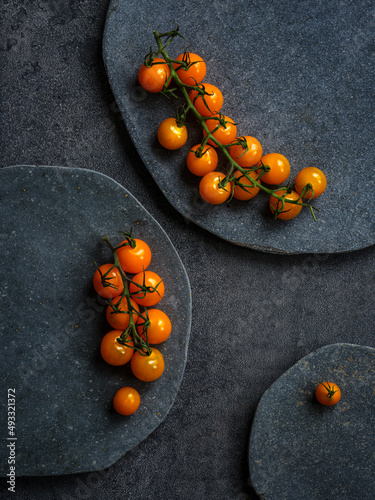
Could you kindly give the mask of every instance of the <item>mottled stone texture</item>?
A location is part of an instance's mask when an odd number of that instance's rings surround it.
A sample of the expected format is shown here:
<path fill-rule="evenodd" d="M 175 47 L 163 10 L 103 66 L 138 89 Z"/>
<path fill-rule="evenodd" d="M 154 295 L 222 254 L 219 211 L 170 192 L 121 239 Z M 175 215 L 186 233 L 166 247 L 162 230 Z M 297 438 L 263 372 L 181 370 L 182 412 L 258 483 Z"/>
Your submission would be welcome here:
<path fill-rule="evenodd" d="M 375 423 L 374 400 L 375 372 L 375 348 L 346 344 L 336 344 L 323 347 L 303 358 L 278 379 L 262 396 L 253 420 L 249 450 L 249 463 L 252 483 L 260 497 L 265 500 L 336 500 L 372 500 L 375 496 L 375 485 L 373 479 L 375 475 Z M 337 405 L 329 407 L 322 406 L 315 398 L 315 390 L 318 384 L 323 381 L 336 383 L 340 387 L 342 395 Z"/>

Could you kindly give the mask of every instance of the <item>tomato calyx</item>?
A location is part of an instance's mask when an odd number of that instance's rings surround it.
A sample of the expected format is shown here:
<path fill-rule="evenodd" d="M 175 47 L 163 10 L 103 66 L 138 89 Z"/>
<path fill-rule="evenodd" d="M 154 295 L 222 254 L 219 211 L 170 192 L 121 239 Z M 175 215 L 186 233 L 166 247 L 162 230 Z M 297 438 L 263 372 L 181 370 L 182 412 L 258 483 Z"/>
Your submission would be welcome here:
<path fill-rule="evenodd" d="M 229 120 L 226 119 L 225 115 L 221 114 L 223 113 L 217 113 L 219 114 L 208 117 L 204 117 L 205 121 L 210 120 L 214 120 L 218 122 L 217 126 L 211 131 L 212 134 L 217 131 L 220 127 L 226 128 L 227 124 L 230 123 L 236 125 L 233 121 Z"/>
<path fill-rule="evenodd" d="M 136 290 L 138 291 L 132 293 L 132 297 L 134 297 L 140 299 L 144 299 L 148 293 L 155 293 L 155 292 L 161 297 L 162 297 L 158 290 L 158 289 L 162 284 L 162 280 L 157 283 L 156 286 L 147 286 L 145 282 L 145 274 L 143 277 L 143 283 L 141 284 L 130 279 L 129 278 L 127 282 L 135 284 L 139 290 Z"/>
<path fill-rule="evenodd" d="M 99 265 L 95 262 L 94 262 L 99 273 L 101 278 L 101 281 L 103 288 L 112 288 L 116 290 L 117 290 L 117 286 L 110 282 L 110 280 L 116 279 L 115 278 L 114 276 L 109 276 L 109 275 L 114 268 L 116 268 L 115 264 L 107 270 L 107 271 L 103 273 Z"/>
<path fill-rule="evenodd" d="M 163 58 L 169 69 L 170 74 L 162 92 L 165 96 L 184 97 L 186 103 L 183 108 L 184 120 L 190 110 L 203 130 L 204 137 L 200 147 L 189 151 L 195 154 L 196 158 L 201 158 L 205 152 L 204 147 L 208 144 L 219 148 L 227 161 L 229 166 L 225 168 L 226 174 L 218 183 L 218 188 L 227 191 L 230 184 L 231 197 L 225 201 L 230 201 L 234 195 L 235 188 L 242 189 L 245 193 L 249 193 L 249 189 L 261 190 L 277 200 L 276 206 L 272 213 L 275 220 L 282 213 L 294 211 L 296 204 L 299 210 L 303 207 L 307 206 L 316 222 L 315 211 L 319 211 L 309 203 L 314 196 L 309 196 L 312 186 L 304 188 L 303 194 L 296 199 L 286 199 L 288 187 L 283 186 L 276 188 L 271 188 L 263 184 L 277 185 L 277 183 L 268 183 L 262 177 L 272 171 L 272 167 L 265 162 L 259 165 L 258 153 L 262 153 L 260 142 L 251 136 L 252 142 L 248 143 L 249 136 L 241 136 L 233 140 L 229 139 L 227 144 L 223 139 L 221 143 L 214 134 L 222 128 L 227 128 L 227 124 L 232 123 L 220 111 L 223 103 L 220 89 L 208 83 L 198 83 L 192 75 L 191 79 L 196 85 L 183 82 L 176 71 L 189 70 L 194 64 L 205 61 L 195 60 L 191 61 L 187 50 L 177 59 L 173 59 L 168 56 L 166 49 L 175 37 L 184 37 L 180 34 L 178 24 L 176 29 L 163 33 L 153 32 L 157 47 L 155 52 L 150 52 L 149 56 Z M 217 124 L 210 128 L 206 125 L 207 120 L 217 120 Z M 237 146 L 235 154 L 231 156 L 229 149 L 233 146 Z M 214 99 L 221 94 L 221 100 L 220 104 Z M 173 81 L 173 89 L 167 86 Z M 257 175 L 251 175 L 253 171 L 257 171 Z"/>
<path fill-rule="evenodd" d="M 118 343 L 123 345 L 127 347 L 133 347 L 132 343 L 132 339 L 128 326 L 128 328 L 123 331 L 121 335 L 122 336 L 117 337 L 116 340 Z"/>
<path fill-rule="evenodd" d="M 176 71 L 182 70 L 187 71 L 194 65 L 198 64 L 199 62 L 203 62 L 203 60 L 199 61 L 200 60 L 192 61 L 191 60 L 190 53 L 185 49 L 183 56 L 181 60 L 177 60 L 171 61 L 178 65 L 175 68 Z"/>
<path fill-rule="evenodd" d="M 192 153 L 198 158 L 202 158 L 204 154 L 205 154 L 209 151 L 210 147 L 209 147 L 205 149 L 205 145 L 207 144 L 201 144 L 199 147 L 194 150 L 195 149 L 191 149 L 188 151 Z"/>
<path fill-rule="evenodd" d="M 243 153 L 237 158 L 241 158 L 248 150 L 249 149 L 248 146 L 246 139 L 242 136 L 243 137 L 238 137 L 235 141 L 230 144 L 230 146 L 233 146 L 238 145 L 242 147 L 243 151 Z"/>
<path fill-rule="evenodd" d="M 301 198 L 304 199 L 310 199 L 314 198 L 314 189 L 312 185 L 312 184 L 309 183 L 305 185 L 301 192 Z"/>
<path fill-rule="evenodd" d="M 212 96 L 213 94 L 206 91 L 206 89 L 204 83 L 202 83 L 194 87 L 194 88 L 197 92 L 197 93 L 194 97 L 192 103 L 194 104 L 200 96 L 202 98 L 204 105 L 207 109 L 208 111 L 212 112 L 206 100 L 206 96 Z"/>
<path fill-rule="evenodd" d="M 291 205 L 296 205 L 301 207 L 308 207 L 310 210 L 314 221 L 316 221 L 314 210 L 319 211 L 316 207 L 304 202 L 302 195 L 298 195 L 291 186 L 280 186 L 280 187 L 272 191 L 271 198 L 276 199 L 276 203 L 273 207 L 272 211 L 274 219 L 278 219 L 281 214 L 285 214 L 292 211 L 292 207 L 287 209 L 285 206 L 286 204 Z M 293 194 L 298 196 L 294 200 L 293 197 L 287 197 Z M 283 192 L 282 194 L 279 192 Z"/>
<path fill-rule="evenodd" d="M 316 398 L 319 403 L 325 406 L 334 406 L 340 401 L 341 397 L 341 390 L 339 386 L 332 382 L 323 381 L 325 382 L 320 382 L 316 388 L 315 393 Z"/>
<path fill-rule="evenodd" d="M 272 195 L 273 197 L 277 199 L 276 204 L 273 209 L 273 219 L 277 219 L 280 214 L 287 213 L 293 209 L 285 209 L 285 203 L 298 204 L 302 204 L 298 201 L 302 198 L 299 196 L 298 200 L 292 200 L 287 198 L 287 195 L 292 193 L 293 190 L 288 186 L 282 186 L 276 190 Z M 284 191 L 284 193 L 280 195 L 280 191 Z"/>
<path fill-rule="evenodd" d="M 136 246 L 136 241 L 132 234 L 132 232 L 133 228 L 132 227 L 130 231 L 120 231 L 119 233 L 123 235 L 126 241 L 124 244 L 124 242 L 119 245 L 115 248 L 115 250 L 119 250 L 118 249 L 128 245 L 132 248 L 134 249 Z"/>
<path fill-rule="evenodd" d="M 178 128 L 182 128 L 184 125 L 185 127 L 187 111 L 185 106 L 183 105 L 179 106 L 178 105 L 176 112 L 176 123 Z"/>
<path fill-rule="evenodd" d="M 260 171 L 258 175 L 258 178 L 261 179 L 261 177 L 271 170 L 271 167 L 269 165 L 265 165 L 261 159 L 260 162 Z M 257 165 L 256 170 L 259 170 Z"/>
<path fill-rule="evenodd" d="M 338 389 L 334 389 L 334 388 L 330 383 L 326 383 L 320 382 L 320 383 L 327 391 L 327 397 L 331 399 L 334 395 L 334 394 L 338 392 Z"/>
<path fill-rule="evenodd" d="M 151 324 L 151 322 L 148 315 L 148 311 L 146 308 L 145 313 L 145 318 L 143 323 L 140 323 L 136 326 L 138 326 L 138 328 L 142 327 L 142 334 L 145 338 L 148 343 L 148 336 L 147 331 Z"/>
<path fill-rule="evenodd" d="M 175 37 L 179 37 L 184 38 L 180 32 L 179 30 L 179 26 L 176 22 L 176 27 L 175 29 L 168 32 L 163 33 L 159 34 L 155 30 L 153 33 L 155 38 L 159 36 L 160 40 L 165 38 L 166 40 L 163 46 L 163 44 L 158 45 L 158 49 L 160 49 L 156 52 L 151 50 L 153 49 L 151 48 L 150 47 L 150 52 L 146 55 L 145 60 L 145 65 L 147 65 L 146 63 L 146 59 L 150 59 L 152 61 L 161 54 L 161 49 L 164 49 L 163 50 L 173 41 Z"/>
<path fill-rule="evenodd" d="M 239 176 L 233 175 L 229 180 L 233 182 L 234 186 L 233 187 L 233 191 L 236 186 L 238 186 L 245 190 L 249 188 L 249 185 L 240 180 L 244 178 L 250 180 L 253 186 L 253 187 L 257 187 L 255 183 L 255 179 L 252 177 L 246 172 L 240 172 Z"/>

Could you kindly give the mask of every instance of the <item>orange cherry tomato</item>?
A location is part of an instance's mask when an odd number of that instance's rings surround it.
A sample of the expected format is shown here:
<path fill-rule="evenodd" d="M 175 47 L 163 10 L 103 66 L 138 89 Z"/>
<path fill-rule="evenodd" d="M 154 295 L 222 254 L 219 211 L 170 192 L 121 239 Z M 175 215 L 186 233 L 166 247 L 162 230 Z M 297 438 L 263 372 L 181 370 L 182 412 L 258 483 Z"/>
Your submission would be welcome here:
<path fill-rule="evenodd" d="M 341 397 L 341 390 L 336 384 L 328 382 L 323 382 L 318 385 L 316 389 L 315 395 L 319 403 L 326 406 L 332 406 L 338 403 Z"/>
<path fill-rule="evenodd" d="M 189 171 L 195 175 L 203 177 L 206 174 L 215 170 L 217 166 L 218 162 L 218 156 L 216 150 L 207 144 L 203 148 L 201 157 L 196 157 L 195 151 L 200 148 L 201 144 L 198 144 L 192 147 L 187 156 L 186 161 Z"/>
<path fill-rule="evenodd" d="M 148 309 L 147 314 L 149 325 L 147 329 L 147 337 L 149 344 L 158 344 L 163 342 L 168 339 L 171 333 L 172 327 L 171 321 L 167 315 L 162 311 L 158 309 Z M 140 336 L 145 340 L 146 336 L 144 332 L 145 322 L 138 322 L 137 326 L 137 330 Z"/>
<path fill-rule="evenodd" d="M 300 212 L 302 208 L 302 205 L 295 204 L 289 203 L 286 200 L 283 210 L 276 217 L 283 220 L 289 220 L 295 218 Z M 273 214 L 279 210 L 282 206 L 282 201 L 272 195 L 271 195 L 269 203 L 270 209 Z M 282 196 L 287 200 L 298 200 L 299 194 L 294 191 L 289 193 L 284 190 L 276 190 L 275 194 Z"/>
<path fill-rule="evenodd" d="M 258 163 L 257 167 L 265 166 L 269 166 L 270 170 L 263 175 L 262 174 L 261 180 L 266 183 L 272 185 L 276 185 L 281 184 L 289 178 L 290 172 L 290 164 L 286 157 L 281 154 L 277 153 L 271 153 L 264 155 Z M 261 170 L 256 171 L 259 173 Z"/>
<path fill-rule="evenodd" d="M 140 396 L 137 390 L 133 388 L 129 387 L 123 387 L 117 391 L 114 397 L 113 402 L 113 406 L 117 413 L 125 416 L 129 416 L 133 414 L 138 410 L 140 403 Z"/>
<path fill-rule="evenodd" d="M 233 195 L 236 199 L 245 201 L 251 199 L 256 196 L 259 192 L 260 188 L 256 186 L 253 186 L 252 182 L 240 171 L 238 169 L 235 173 L 235 177 L 240 181 L 243 186 L 239 185 L 235 185 Z M 247 175 L 257 180 L 257 173 L 254 171 L 248 171 Z M 259 184 L 261 182 L 258 180 Z"/>
<path fill-rule="evenodd" d="M 228 145 L 236 139 L 237 133 L 237 127 L 232 119 L 224 115 L 218 114 L 213 115 L 219 119 L 211 118 L 207 119 L 205 122 L 206 125 L 211 134 L 223 145 Z M 216 145 L 211 139 L 207 142 L 215 147 Z M 208 136 L 204 129 L 203 132 L 204 137 Z M 222 120 L 225 126 L 221 124 Z"/>
<path fill-rule="evenodd" d="M 225 178 L 225 174 L 221 172 L 210 172 L 205 175 L 202 178 L 199 185 L 199 191 L 202 199 L 208 203 L 213 204 L 219 204 L 223 203 L 228 199 L 231 194 L 232 190 L 232 183 L 228 182 L 225 188 L 219 185 L 221 181 Z"/>
<path fill-rule="evenodd" d="M 135 274 L 144 270 L 148 267 L 151 261 L 152 254 L 150 248 L 147 243 L 137 238 L 133 239 L 134 247 L 129 244 L 128 240 L 124 240 L 120 244 L 127 244 L 116 251 L 121 267 L 126 273 Z"/>
<path fill-rule="evenodd" d="M 111 304 L 115 304 L 119 310 L 117 313 L 110 304 L 107 306 L 106 313 L 106 318 L 111 327 L 117 330 L 124 330 L 128 327 L 130 320 L 129 309 L 127 300 L 125 296 L 123 297 L 117 297 L 111 300 Z M 130 299 L 133 309 L 136 309 L 132 313 L 134 323 L 137 323 L 139 317 L 137 313 L 139 312 L 139 307 L 137 303 L 132 298 Z"/>
<path fill-rule="evenodd" d="M 229 147 L 229 153 L 233 160 L 235 160 L 238 165 L 243 168 L 249 168 L 256 165 L 262 156 L 263 150 L 259 140 L 251 136 L 243 136 L 239 139 L 243 139 L 246 143 L 248 149 L 244 148 L 240 144 L 234 145 Z"/>
<path fill-rule="evenodd" d="M 157 136 L 160 144 L 165 148 L 169 150 L 175 150 L 180 148 L 186 143 L 188 136 L 187 129 L 185 125 L 179 126 L 175 118 L 168 118 L 163 120 L 159 126 L 157 133 Z"/>
<path fill-rule="evenodd" d="M 294 189 L 300 194 L 302 193 L 303 189 L 307 186 L 305 191 L 304 198 L 309 199 L 316 198 L 322 194 L 325 190 L 327 185 L 327 180 L 325 174 L 319 169 L 315 167 L 306 167 L 297 174 L 295 181 Z"/>
<path fill-rule="evenodd" d="M 101 297 L 108 298 L 113 298 L 118 296 L 123 293 L 124 288 L 123 281 L 119 270 L 112 264 L 107 264 L 100 266 L 95 272 L 93 278 L 93 285 L 95 290 Z"/>
<path fill-rule="evenodd" d="M 211 84 L 207 83 L 202 83 L 198 86 L 205 91 L 205 95 L 198 94 L 198 91 L 194 89 L 189 93 L 189 96 L 199 114 L 204 117 L 207 117 L 215 114 L 219 112 L 222 107 L 223 103 L 223 96 L 221 91 L 215 86 Z"/>
<path fill-rule="evenodd" d="M 162 90 L 164 85 L 170 76 L 170 70 L 164 59 L 160 58 L 155 58 L 153 62 L 152 66 L 148 67 L 144 64 L 140 67 L 138 74 L 138 80 L 142 88 L 152 93 L 157 93 Z"/>
<path fill-rule="evenodd" d="M 101 341 L 100 350 L 103 360 L 109 364 L 115 366 L 121 366 L 129 362 L 132 357 L 134 353 L 134 349 L 130 346 L 134 346 L 133 340 L 130 338 L 126 341 L 129 347 L 119 343 L 117 339 L 121 336 L 123 330 L 112 330 L 105 335 Z"/>
<path fill-rule="evenodd" d="M 183 84 L 192 86 L 197 85 L 202 82 L 205 76 L 206 72 L 206 65 L 204 61 L 200 56 L 196 54 L 191 52 L 187 52 L 180 55 L 175 60 L 187 62 L 188 66 L 177 70 L 177 75 Z M 174 67 L 175 69 L 179 67 L 179 63 L 174 63 Z"/>
<path fill-rule="evenodd" d="M 145 382 L 149 382 L 153 381 L 157 379 L 161 376 L 164 371 L 165 365 L 163 356 L 159 350 L 153 347 L 152 346 L 150 355 L 143 355 L 136 351 L 133 356 L 131 360 L 131 369 L 135 377 Z"/>
<path fill-rule="evenodd" d="M 138 273 L 134 276 L 129 286 L 130 293 L 135 302 L 142 306 L 149 307 L 156 305 L 163 298 L 165 291 L 165 286 L 163 281 L 158 274 L 151 271 L 146 271 Z M 141 287 L 148 287 L 144 289 Z"/>

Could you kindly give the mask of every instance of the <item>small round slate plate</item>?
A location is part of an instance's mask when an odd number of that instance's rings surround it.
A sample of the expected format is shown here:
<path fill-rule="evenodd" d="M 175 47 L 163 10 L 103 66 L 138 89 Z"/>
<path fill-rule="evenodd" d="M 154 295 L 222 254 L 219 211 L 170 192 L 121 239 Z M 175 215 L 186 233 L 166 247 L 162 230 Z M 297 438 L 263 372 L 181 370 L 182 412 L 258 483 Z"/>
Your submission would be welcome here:
<path fill-rule="evenodd" d="M 16 476 L 67 474 L 97 470 L 108 467 L 149 435 L 164 419 L 172 405 L 180 385 L 186 361 L 191 319 L 191 296 L 189 282 L 182 263 L 168 237 L 159 225 L 127 190 L 109 177 L 90 170 L 45 166 L 13 166 L 0 169 L 0 186 L 1 229 L 0 252 L 2 267 L 1 307 L 2 319 L 0 334 L 3 352 L 1 378 L 3 444 L 1 448 L 1 473 L 5 476 L 9 472 L 7 443 L 16 442 Z M 94 293 L 92 282 L 96 261 L 99 265 L 112 260 L 112 254 L 99 241 L 106 233 L 114 244 L 122 240 L 119 230 L 130 230 L 132 226 L 134 236 L 147 240 L 153 253 L 150 268 L 163 277 L 166 287 L 165 296 L 158 305 L 172 320 L 173 330 L 171 336 L 160 348 L 164 355 L 166 366 L 163 376 L 156 381 L 148 384 L 136 380 L 131 374 L 129 366 L 112 368 L 101 359 L 99 349 L 101 337 L 112 328 L 105 321 L 105 302 Z M 129 384 L 139 390 L 141 397 L 140 409 L 131 417 L 120 416 L 112 409 L 112 399 L 117 389 Z M 15 394 L 15 428 L 7 431 L 6 396 Z"/>
<path fill-rule="evenodd" d="M 369 0 L 332 2 L 288 0 L 266 1 L 239 1 L 214 0 L 206 4 L 200 0 L 160 0 L 154 9 L 148 0 L 129 1 L 112 0 L 109 7 L 103 39 L 103 56 L 110 84 L 132 139 L 145 165 L 170 203 L 186 218 L 227 241 L 270 253 L 331 253 L 355 250 L 375 244 L 375 224 L 372 211 L 375 177 L 371 174 L 375 151 L 373 82 L 374 66 L 372 39 L 373 25 L 372 4 Z M 217 85 L 225 95 L 222 112 L 238 123 L 238 135 L 251 135 L 259 139 L 265 153 L 276 152 L 284 154 L 291 163 L 291 183 L 299 170 L 307 166 L 317 166 L 327 174 L 328 189 L 314 204 L 320 211 L 315 222 L 307 208 L 293 221 L 274 221 L 269 214 L 268 195 L 261 193 L 250 202 L 232 201 L 228 204 L 213 206 L 201 201 L 198 190 L 199 179 L 188 172 L 185 163 L 188 148 L 201 141 L 201 130 L 189 125 L 190 138 L 183 150 L 173 152 L 164 150 L 158 144 L 156 133 L 160 122 L 169 116 L 175 116 L 176 102 L 161 95 L 148 94 L 137 83 L 138 70 L 151 47 L 156 48 L 152 30 L 164 32 L 174 29 L 177 22 L 185 39 L 175 40 L 167 49 L 169 54 L 176 57 L 186 48 L 199 54 L 208 63 L 205 81 Z"/>
<path fill-rule="evenodd" d="M 303 358 L 276 381 L 262 396 L 253 421 L 249 447 L 249 466 L 252 483 L 261 500 L 372 500 L 375 496 L 375 407 L 375 348 L 348 344 L 333 344 L 321 348 Z M 315 399 L 315 390 L 320 381 L 336 382 L 343 393 L 338 405 L 330 407 L 321 406 Z"/>

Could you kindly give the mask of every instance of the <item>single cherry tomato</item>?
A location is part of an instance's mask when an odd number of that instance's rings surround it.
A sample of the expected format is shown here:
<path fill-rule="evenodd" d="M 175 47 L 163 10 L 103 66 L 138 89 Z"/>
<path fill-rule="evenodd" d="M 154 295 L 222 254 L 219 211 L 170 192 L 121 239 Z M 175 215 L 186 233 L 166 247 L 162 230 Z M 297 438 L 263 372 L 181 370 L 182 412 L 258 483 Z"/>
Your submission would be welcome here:
<path fill-rule="evenodd" d="M 200 56 L 196 54 L 191 52 L 187 52 L 180 55 L 176 58 L 176 60 L 185 62 L 189 65 L 184 68 L 177 69 L 177 75 L 183 84 L 192 86 L 197 85 L 202 82 L 205 76 L 206 72 L 206 65 L 204 61 Z M 179 63 L 174 63 L 174 67 L 175 69 L 179 67 Z"/>
<path fill-rule="evenodd" d="M 305 187 L 306 187 L 304 198 L 309 199 L 316 198 L 322 194 L 325 190 L 327 185 L 327 180 L 325 174 L 319 169 L 315 167 L 306 167 L 297 174 L 295 181 L 294 188 L 300 195 Z"/>
<path fill-rule="evenodd" d="M 152 93 L 157 93 L 162 90 L 164 85 L 170 76 L 170 70 L 164 59 L 160 58 L 155 58 L 153 62 L 152 66 L 148 67 L 144 64 L 140 67 L 138 74 L 138 80 L 142 88 Z"/>
<path fill-rule="evenodd" d="M 133 388 L 129 387 L 123 387 L 117 391 L 114 397 L 113 402 L 113 406 L 117 413 L 127 416 L 131 415 L 135 413 L 139 407 L 140 403 L 140 396 L 137 390 Z"/>
<path fill-rule="evenodd" d="M 125 330 L 128 326 L 130 321 L 130 317 L 128 303 L 126 297 L 117 297 L 111 300 L 111 304 L 115 304 L 120 312 L 115 312 L 115 309 L 109 304 L 106 310 L 106 318 L 111 327 L 117 330 Z M 132 314 L 134 323 L 137 323 L 139 317 L 137 313 L 139 312 L 139 307 L 137 303 L 131 297 L 130 301 L 132 306 L 135 311 L 132 311 Z"/>
<path fill-rule="evenodd" d="M 233 197 L 239 200 L 243 200 L 244 201 L 249 200 L 256 196 L 259 192 L 260 188 L 252 184 L 251 180 L 246 177 L 241 171 L 237 170 L 234 175 L 240 181 L 242 185 L 235 185 L 234 190 Z M 254 179 L 257 179 L 257 173 L 254 171 L 250 171 L 246 174 Z M 259 184 L 261 182 L 258 180 Z"/>
<path fill-rule="evenodd" d="M 214 148 L 206 144 L 203 148 L 201 156 L 197 157 L 195 152 L 200 148 L 201 144 L 198 144 L 192 147 L 187 156 L 186 161 L 189 171 L 195 175 L 203 177 L 206 174 L 215 170 L 217 166 L 218 162 L 218 157 L 217 153 Z"/>
<path fill-rule="evenodd" d="M 249 168 L 256 165 L 262 156 L 263 150 L 259 140 L 251 136 L 241 136 L 243 137 L 236 139 L 241 141 L 244 145 L 238 144 L 229 147 L 229 153 L 233 160 L 235 160 L 238 165 L 243 168 Z"/>
<path fill-rule="evenodd" d="M 133 356 L 131 360 L 131 369 L 135 377 L 145 382 L 150 382 L 155 380 L 159 378 L 162 374 L 164 370 L 165 366 L 164 360 L 163 356 L 159 350 L 153 347 L 152 346 L 150 355 L 143 355 L 136 351 Z"/>
<path fill-rule="evenodd" d="M 101 341 L 100 350 L 103 360 L 109 364 L 115 366 L 121 366 L 129 362 L 132 357 L 134 353 L 134 349 L 132 348 L 134 345 L 133 340 L 129 337 L 127 340 L 128 347 L 118 342 L 118 338 L 121 337 L 122 330 L 112 330 L 105 335 Z"/>
<path fill-rule="evenodd" d="M 223 145 L 228 145 L 236 139 L 237 133 L 237 127 L 232 119 L 224 115 L 220 114 L 216 114 L 213 118 L 210 118 L 205 121 L 206 126 L 212 135 Z M 216 145 L 211 139 L 207 142 L 215 147 Z M 208 134 L 203 130 L 204 138 Z M 219 118 L 215 119 L 214 117 Z"/>
<path fill-rule="evenodd" d="M 125 245 L 120 248 L 116 251 L 121 267 L 126 273 L 135 274 L 144 270 L 148 267 L 151 261 L 152 254 L 150 248 L 147 243 L 140 239 L 134 238 L 132 241 L 134 246 L 131 245 L 128 240 L 124 240 L 124 241 L 120 243 Z"/>
<path fill-rule="evenodd" d="M 228 182 L 225 188 L 220 186 L 220 182 L 225 178 L 225 174 L 221 172 L 210 172 L 205 175 L 202 178 L 199 185 L 199 190 L 200 194 L 204 201 L 211 204 L 220 204 L 224 202 L 228 199 L 231 194 L 232 190 L 232 183 Z"/>
<path fill-rule="evenodd" d="M 300 212 L 302 208 L 302 205 L 295 204 L 289 203 L 286 200 L 284 207 L 281 212 L 276 217 L 283 220 L 289 220 L 295 218 Z M 287 200 L 298 200 L 299 194 L 294 191 L 289 193 L 282 189 L 275 191 L 275 194 L 282 196 Z M 278 199 L 272 195 L 271 196 L 269 201 L 269 205 L 272 213 L 276 212 L 282 208 L 282 202 Z"/>
<path fill-rule="evenodd" d="M 223 96 L 221 91 L 215 86 L 211 84 L 207 83 L 202 83 L 198 86 L 205 91 L 204 95 L 200 94 L 196 89 L 191 90 L 189 96 L 199 114 L 204 117 L 207 117 L 215 114 L 219 112 L 222 107 L 223 103 Z"/>
<path fill-rule="evenodd" d="M 95 290 L 101 297 L 108 298 L 113 298 L 118 296 L 123 293 L 124 288 L 123 281 L 119 270 L 112 264 L 107 263 L 101 266 L 95 271 L 93 279 L 93 285 Z"/>
<path fill-rule="evenodd" d="M 328 382 L 323 382 L 317 386 L 315 394 L 317 399 L 320 404 L 327 406 L 332 406 L 338 403 L 341 397 L 341 390 L 336 384 Z"/>
<path fill-rule="evenodd" d="M 270 153 L 263 156 L 258 163 L 257 167 L 267 166 L 271 169 L 263 175 L 262 174 L 261 180 L 266 183 L 272 185 L 276 185 L 281 184 L 287 180 L 290 174 L 290 164 L 286 157 L 281 154 L 277 153 Z M 258 173 L 260 173 L 262 169 L 258 169 Z"/>
<path fill-rule="evenodd" d="M 167 315 L 162 311 L 158 309 L 147 309 L 147 315 L 149 323 L 147 330 L 147 337 L 149 344 L 158 344 L 163 342 L 168 339 L 171 333 L 172 327 L 171 321 Z M 140 336 L 146 341 L 146 336 L 144 330 L 146 323 L 143 321 L 139 321 L 137 325 L 137 330 Z"/>
<path fill-rule="evenodd" d="M 149 307 L 156 305 L 163 298 L 165 291 L 165 286 L 163 281 L 158 274 L 151 271 L 145 271 L 139 273 L 134 276 L 129 286 L 130 293 L 135 302 L 142 306 Z"/>
<path fill-rule="evenodd" d="M 180 148 L 186 143 L 188 136 L 187 129 L 185 125 L 179 126 L 175 118 L 168 118 L 163 120 L 159 126 L 157 133 L 157 136 L 160 144 L 165 148 L 169 150 L 175 150 Z"/>

